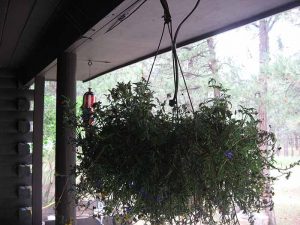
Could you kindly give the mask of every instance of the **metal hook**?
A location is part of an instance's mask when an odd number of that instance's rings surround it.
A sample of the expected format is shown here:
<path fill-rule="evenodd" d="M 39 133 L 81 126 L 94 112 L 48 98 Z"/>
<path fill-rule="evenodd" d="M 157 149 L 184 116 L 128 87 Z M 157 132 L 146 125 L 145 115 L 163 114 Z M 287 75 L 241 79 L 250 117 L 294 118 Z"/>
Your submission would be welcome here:
<path fill-rule="evenodd" d="M 89 72 L 89 80 L 90 78 L 91 76 L 91 67 L 93 63 L 92 64 L 92 60 L 88 60 Z M 89 90 L 91 87 L 91 81 L 90 79 L 89 81 Z"/>

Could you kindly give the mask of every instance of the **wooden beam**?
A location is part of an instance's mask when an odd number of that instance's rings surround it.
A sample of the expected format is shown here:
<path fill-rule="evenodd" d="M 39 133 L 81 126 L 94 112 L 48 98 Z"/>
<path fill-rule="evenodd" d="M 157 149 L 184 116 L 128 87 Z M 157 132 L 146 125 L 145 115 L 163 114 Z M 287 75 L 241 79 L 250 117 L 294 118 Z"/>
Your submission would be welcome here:
<path fill-rule="evenodd" d="M 33 126 L 33 144 L 32 167 L 32 214 L 33 224 L 42 224 L 42 168 L 43 162 L 42 164 L 43 146 L 43 126 L 44 104 L 44 99 L 45 79 L 42 75 L 35 78 L 34 104 Z"/>
<path fill-rule="evenodd" d="M 35 49 L 32 50 L 30 56 L 24 61 L 20 67 L 20 78 L 24 84 L 28 84 L 32 79 L 61 54 L 76 41 L 82 37 L 92 27 L 111 12 L 115 8 L 125 0 L 112 0 L 108 1 L 90 0 L 63 0 L 61 6 L 60 5 L 47 25 L 40 40 L 36 45 Z"/>
<path fill-rule="evenodd" d="M 56 116 L 56 152 L 55 169 L 56 167 L 55 176 L 55 191 L 56 225 L 75 224 L 76 222 L 75 199 L 75 194 L 73 190 L 75 183 L 75 176 L 72 172 L 76 163 L 76 154 L 75 147 L 69 142 L 75 137 L 75 130 L 70 128 L 64 123 L 65 109 L 65 100 L 68 99 L 71 105 L 75 104 L 76 100 L 76 79 L 75 75 L 76 67 L 76 55 L 72 53 L 64 53 L 58 58 L 57 69 L 57 100 L 56 107 L 57 111 Z"/>

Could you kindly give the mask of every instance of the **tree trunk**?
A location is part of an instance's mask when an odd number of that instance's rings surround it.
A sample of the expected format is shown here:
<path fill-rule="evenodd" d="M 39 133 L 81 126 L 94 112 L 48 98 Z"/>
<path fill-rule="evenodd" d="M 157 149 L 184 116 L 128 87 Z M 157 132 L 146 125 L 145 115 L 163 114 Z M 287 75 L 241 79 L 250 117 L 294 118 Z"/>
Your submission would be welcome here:
<path fill-rule="evenodd" d="M 286 136 L 286 138 L 284 140 L 284 150 L 283 148 L 284 152 L 284 156 L 287 157 L 289 155 L 288 148 L 289 144 L 288 140 L 288 136 Z"/>
<path fill-rule="evenodd" d="M 212 77 L 216 82 L 217 86 L 219 84 L 218 69 L 219 71 L 216 55 L 214 39 L 211 37 L 207 39 L 207 43 L 209 52 L 209 67 L 211 71 L 212 75 Z M 220 97 L 220 90 L 218 88 L 214 88 L 214 97 Z"/>
<path fill-rule="evenodd" d="M 269 54 L 270 56 L 269 39 L 269 31 L 273 25 L 270 19 L 263 19 L 259 21 L 259 76 L 258 80 L 260 89 L 259 94 L 259 99 L 258 116 L 261 122 L 259 128 L 262 130 L 268 131 L 267 105 L 267 101 L 268 81 L 267 67 L 269 64 L 270 59 Z M 265 212 L 268 217 L 268 225 L 276 225 L 275 215 L 273 210 L 271 211 L 267 208 Z M 270 201 L 272 197 L 268 192 L 269 184 L 266 184 L 266 190 L 265 197 L 267 201 Z M 265 169 L 264 173 L 269 173 L 268 169 Z M 266 147 L 261 147 L 264 148 Z"/>
<path fill-rule="evenodd" d="M 289 140 L 290 147 L 291 151 L 291 155 L 293 158 L 294 154 L 294 139 L 292 135 Z"/>
<path fill-rule="evenodd" d="M 281 144 L 280 145 L 280 147 L 282 146 L 282 136 L 277 129 L 276 131 L 275 129 L 274 133 L 276 134 L 277 138 L 277 143 Z M 280 156 L 281 154 L 281 148 L 280 148 L 277 148 L 276 153 L 277 156 Z"/>
<path fill-rule="evenodd" d="M 295 148 L 296 152 L 299 151 L 299 147 L 298 134 L 296 133 L 294 133 L 294 138 Z"/>
<path fill-rule="evenodd" d="M 260 71 L 258 82 L 259 80 L 260 89 L 259 98 L 260 96 L 259 102 L 258 115 L 261 122 L 260 125 L 260 129 L 268 131 L 267 111 L 266 106 L 266 98 L 268 87 L 268 82 L 267 84 L 268 76 L 266 72 L 266 68 L 268 65 L 270 60 L 269 57 L 270 52 L 269 47 L 269 24 L 267 20 L 268 19 L 264 19 L 259 22 L 259 55 Z"/>

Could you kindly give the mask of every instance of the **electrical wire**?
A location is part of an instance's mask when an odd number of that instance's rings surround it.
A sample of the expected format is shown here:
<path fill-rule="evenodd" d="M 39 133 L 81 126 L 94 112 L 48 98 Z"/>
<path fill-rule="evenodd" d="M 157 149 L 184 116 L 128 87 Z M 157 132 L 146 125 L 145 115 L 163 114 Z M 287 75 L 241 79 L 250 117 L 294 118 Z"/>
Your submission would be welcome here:
<path fill-rule="evenodd" d="M 123 14 L 127 11 L 129 10 L 134 6 L 142 0 L 138 0 L 136 1 L 130 5 L 121 12 L 114 17 L 106 23 L 96 31 L 93 35 L 94 35 L 100 31 L 108 25 L 113 21 Z"/>
<path fill-rule="evenodd" d="M 127 19 L 133 14 L 148 1 L 146 0 L 145 0 L 138 6 L 137 7 L 137 8 L 132 11 L 129 15 L 125 16 L 122 20 L 118 20 L 117 22 L 113 24 L 113 26 L 108 29 L 105 33 L 107 33 L 111 31 L 118 26 Z"/>
<path fill-rule="evenodd" d="M 170 100 L 169 106 L 176 106 L 177 104 L 177 100 L 179 81 L 179 71 L 178 67 L 180 67 L 180 69 L 188 95 L 192 109 L 192 110 L 194 114 L 194 109 L 188 89 L 181 65 L 180 64 L 179 59 L 177 53 L 177 38 L 180 30 L 182 26 L 189 18 L 195 11 L 199 5 L 201 1 L 202 0 L 197 0 L 196 4 L 195 5 L 188 15 L 183 19 L 176 29 L 174 37 L 173 38 L 172 25 L 171 19 L 168 24 L 169 32 L 172 43 L 172 54 L 173 62 L 174 82 L 175 89 L 173 98 L 174 99 Z M 164 0 L 160 2 L 164 2 L 163 7 L 165 11 L 169 10 L 167 4 L 166 0 Z M 168 11 L 167 15 L 171 15 Z"/>
<path fill-rule="evenodd" d="M 104 28 L 110 24 L 119 17 L 123 14 L 127 12 L 125 11 L 128 11 L 137 4 L 143 0 L 135 0 L 137 1 L 134 2 L 126 8 L 111 19 L 98 29 L 89 37 L 87 38 L 90 39 L 94 36 L 99 32 L 103 30 Z M 86 41 L 84 41 L 75 48 L 78 48 L 83 45 Z M 144 4 L 146 2 L 143 2 L 143 3 Z M 144 0 L 145 1 L 146 1 L 148 0 Z"/>
<path fill-rule="evenodd" d="M 197 0 L 197 1 L 194 7 L 191 11 L 182 21 L 178 26 L 176 30 L 174 38 L 174 42 L 176 43 L 178 35 L 179 32 L 182 26 L 194 12 L 198 7 L 201 1 L 202 0 Z"/>
<path fill-rule="evenodd" d="M 146 86 L 148 86 L 150 78 L 152 74 L 153 69 L 158 55 L 162 41 L 165 31 L 166 23 L 164 23 L 164 24 L 161 35 L 159 42 L 154 58 L 153 63 L 152 63 L 150 71 L 147 79 Z"/>
<path fill-rule="evenodd" d="M 195 113 L 195 112 L 191 98 L 190 94 L 186 81 L 186 79 L 185 79 L 182 67 L 178 58 L 178 55 L 176 55 L 176 56 L 180 70 L 184 83 L 187 93 L 189 100 L 192 110 L 193 114 Z"/>
<path fill-rule="evenodd" d="M 173 68 L 174 84 L 175 88 L 174 95 L 172 100 L 170 100 L 169 105 L 172 107 L 177 105 L 178 86 L 179 85 L 178 74 L 178 62 L 176 58 L 177 53 L 176 46 L 174 42 L 172 28 L 172 23 L 170 23 L 169 25 L 168 23 L 169 36 L 170 34 L 172 49 L 172 56 Z"/>
<path fill-rule="evenodd" d="M 66 191 L 67 187 L 69 183 L 69 176 L 67 175 L 58 175 L 61 177 L 65 176 L 66 178 L 65 183 L 63 187 L 62 192 L 57 201 L 55 201 L 55 205 L 54 209 L 56 210 L 59 206 L 61 202 L 62 198 Z M 56 176 L 58 176 L 57 174 Z"/>

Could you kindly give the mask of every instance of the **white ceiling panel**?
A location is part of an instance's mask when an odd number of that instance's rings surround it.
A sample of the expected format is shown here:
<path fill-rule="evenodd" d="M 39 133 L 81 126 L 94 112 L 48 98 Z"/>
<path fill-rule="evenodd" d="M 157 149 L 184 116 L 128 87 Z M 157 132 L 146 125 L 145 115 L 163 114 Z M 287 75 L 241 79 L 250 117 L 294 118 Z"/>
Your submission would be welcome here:
<path fill-rule="evenodd" d="M 84 35 L 86 37 L 73 44 L 68 51 L 76 52 L 78 60 L 77 67 L 77 80 L 85 80 L 89 78 L 87 60 L 93 60 L 92 73 L 92 77 L 97 76 L 138 61 L 151 56 L 155 53 L 161 33 L 164 22 L 163 17 L 163 9 L 159 0 L 147 0 L 140 8 L 124 21 L 121 19 L 132 12 L 144 1 L 130 0 L 126 0 Z M 177 42 L 179 46 L 197 41 L 212 35 L 246 24 L 253 21 L 300 5 L 299 1 L 291 0 L 202 0 L 193 14 L 183 26 L 179 33 Z M 168 2 L 172 18 L 174 30 L 194 6 L 197 0 L 169 0 Z M 170 39 L 166 31 L 161 47 L 163 53 L 170 48 Z M 55 70 L 53 69 L 45 76 L 49 79 L 55 79 Z M 109 31 L 118 21 L 122 21 L 119 25 Z M 129 10 L 123 11 L 129 7 Z M 137 4 L 131 5 L 136 2 Z"/>

